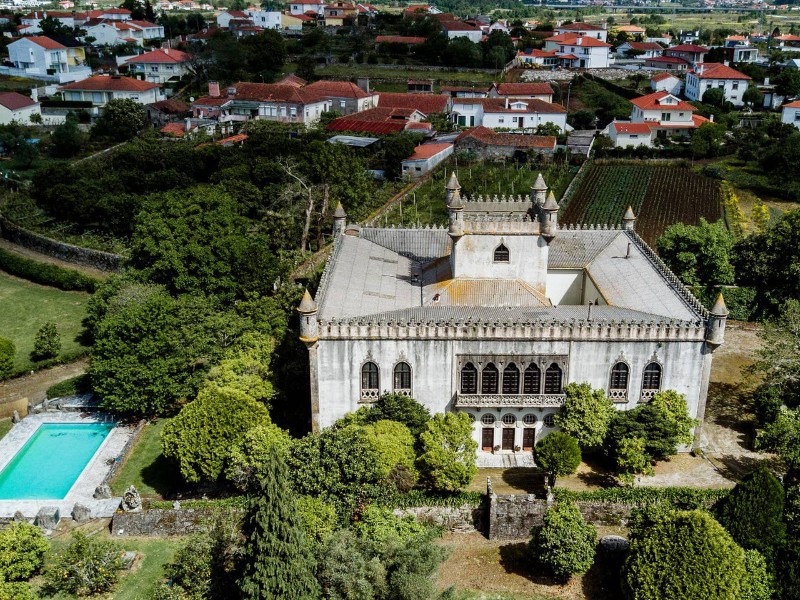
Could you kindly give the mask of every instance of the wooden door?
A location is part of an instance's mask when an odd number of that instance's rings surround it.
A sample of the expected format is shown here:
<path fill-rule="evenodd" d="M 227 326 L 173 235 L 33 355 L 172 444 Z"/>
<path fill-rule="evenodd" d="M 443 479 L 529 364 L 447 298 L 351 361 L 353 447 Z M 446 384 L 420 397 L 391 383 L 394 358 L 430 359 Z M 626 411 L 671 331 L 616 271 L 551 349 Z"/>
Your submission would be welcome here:
<path fill-rule="evenodd" d="M 523 441 L 522 446 L 523 450 L 528 451 L 532 450 L 535 444 L 535 429 L 531 427 L 523 429 Z"/>
<path fill-rule="evenodd" d="M 490 427 L 482 428 L 482 449 L 485 451 L 492 451 L 494 444 L 494 428 Z"/>
<path fill-rule="evenodd" d="M 515 433 L 515 428 L 504 428 L 502 435 L 502 450 L 513 450 L 514 445 Z"/>

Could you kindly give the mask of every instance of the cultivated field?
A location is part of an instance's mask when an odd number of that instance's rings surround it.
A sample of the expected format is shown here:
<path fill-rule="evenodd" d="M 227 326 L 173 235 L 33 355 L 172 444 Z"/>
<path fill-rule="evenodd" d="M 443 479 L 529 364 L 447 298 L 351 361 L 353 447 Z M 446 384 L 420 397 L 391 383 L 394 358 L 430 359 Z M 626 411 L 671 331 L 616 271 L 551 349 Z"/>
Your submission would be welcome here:
<path fill-rule="evenodd" d="M 619 224 L 627 207 L 631 206 L 638 218 L 636 226 L 638 232 L 649 244 L 653 244 L 666 227 L 674 223 L 698 224 L 702 216 L 713 223 L 723 217 L 720 189 L 718 181 L 695 173 L 688 169 L 672 166 L 656 166 L 640 164 L 594 164 L 589 167 L 572 198 L 563 204 L 559 221 L 563 224 Z"/>

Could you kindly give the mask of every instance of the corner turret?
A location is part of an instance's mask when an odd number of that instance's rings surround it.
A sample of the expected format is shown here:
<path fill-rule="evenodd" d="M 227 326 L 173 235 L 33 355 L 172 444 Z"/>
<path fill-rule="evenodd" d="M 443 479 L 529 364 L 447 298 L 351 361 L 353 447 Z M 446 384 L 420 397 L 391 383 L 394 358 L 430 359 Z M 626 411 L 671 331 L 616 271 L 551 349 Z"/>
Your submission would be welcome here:
<path fill-rule="evenodd" d="M 448 233 L 455 244 L 463 235 L 463 222 L 464 204 L 459 193 L 461 188 L 455 172 L 453 172 L 446 186 L 446 193 L 447 209 L 449 220 L 449 226 Z"/>
<path fill-rule="evenodd" d="M 624 230 L 628 231 L 632 231 L 635 229 L 636 217 L 633 211 L 631 206 L 628 207 L 623 217 L 623 224 Z"/>
<path fill-rule="evenodd" d="M 549 244 L 555 236 L 558 229 L 558 214 L 559 206 L 551 189 L 544 204 L 541 208 L 541 232 L 542 236 L 546 241 Z"/>
<path fill-rule="evenodd" d="M 343 234 L 345 230 L 346 226 L 346 219 L 347 217 L 342 205 L 341 202 L 338 202 L 333 216 L 333 234 L 335 238 Z"/>
<path fill-rule="evenodd" d="M 300 337 L 301 341 L 308 345 L 316 343 L 319 339 L 317 318 L 318 306 L 307 289 L 306 289 L 297 310 L 300 316 Z"/>
<path fill-rule="evenodd" d="M 708 323 L 707 321 L 706 339 L 707 343 L 715 347 L 724 343 L 724 335 L 729 312 L 724 301 L 723 293 L 719 293 L 718 297 L 709 313 Z"/>
<path fill-rule="evenodd" d="M 548 188 L 543 176 L 539 173 L 536 180 L 531 189 L 531 200 L 539 207 L 543 206 L 546 200 L 547 190 Z"/>

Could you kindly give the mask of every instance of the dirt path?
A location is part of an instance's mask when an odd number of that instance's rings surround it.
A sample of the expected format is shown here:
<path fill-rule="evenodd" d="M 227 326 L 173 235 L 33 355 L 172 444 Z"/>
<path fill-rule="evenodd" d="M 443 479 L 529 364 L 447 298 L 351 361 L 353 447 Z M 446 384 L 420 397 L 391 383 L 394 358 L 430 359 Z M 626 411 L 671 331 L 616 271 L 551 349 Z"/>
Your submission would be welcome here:
<path fill-rule="evenodd" d="M 80 272 L 89 276 L 102 279 L 108 277 L 109 273 L 89 267 L 72 263 L 56 258 L 22 247 L 4 239 L 0 239 L 0 248 L 19 256 L 43 263 L 52 264 L 64 268 Z"/>
<path fill-rule="evenodd" d="M 89 363 L 88 357 L 66 365 L 60 365 L 39 371 L 27 376 L 20 377 L 0 383 L 0 402 L 23 398 L 27 398 L 31 404 L 38 404 L 44 400 L 47 389 L 51 386 L 65 380 L 85 373 Z"/>

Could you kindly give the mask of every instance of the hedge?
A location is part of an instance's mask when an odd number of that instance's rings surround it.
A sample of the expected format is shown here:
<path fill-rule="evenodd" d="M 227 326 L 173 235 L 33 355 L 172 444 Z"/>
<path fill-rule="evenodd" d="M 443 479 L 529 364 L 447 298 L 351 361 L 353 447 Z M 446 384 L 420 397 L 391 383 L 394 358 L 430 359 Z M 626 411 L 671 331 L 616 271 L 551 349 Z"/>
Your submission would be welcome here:
<path fill-rule="evenodd" d="M 52 386 L 47 389 L 46 396 L 48 399 L 59 398 L 86 393 L 91 391 L 91 383 L 88 374 L 84 374 L 63 381 Z"/>
<path fill-rule="evenodd" d="M 457 508 L 466 505 L 477 507 L 483 502 L 484 494 L 479 492 L 438 493 L 421 490 L 412 490 L 405 494 L 398 494 L 381 502 L 386 506 L 401 509 L 431 506 Z"/>
<path fill-rule="evenodd" d="M 84 109 L 93 107 L 93 103 L 90 101 L 76 101 L 54 100 L 43 100 L 39 102 L 42 107 L 53 108 L 71 108 Z"/>
<path fill-rule="evenodd" d="M 179 501 L 181 509 L 246 509 L 248 504 L 248 496 L 230 496 L 230 497 L 214 499 L 206 499 L 184 500 Z M 172 509 L 174 501 L 168 501 L 150 500 L 148 504 L 148 509 Z"/>
<path fill-rule="evenodd" d="M 730 489 L 712 489 L 681 487 L 658 488 L 650 487 L 642 487 L 626 488 L 620 487 L 586 491 L 574 491 L 562 488 L 555 488 L 553 492 L 556 499 L 560 501 L 611 502 L 630 504 L 643 504 L 666 503 L 671 504 L 674 508 L 683 510 L 702 509 L 707 509 L 729 494 Z"/>
<path fill-rule="evenodd" d="M 99 279 L 88 276 L 75 270 L 67 269 L 56 265 L 40 262 L 20 256 L 0 248 L 0 269 L 12 275 L 20 277 L 39 284 L 55 287 L 67 291 L 79 291 L 94 292 L 96 285 L 100 283 Z"/>

